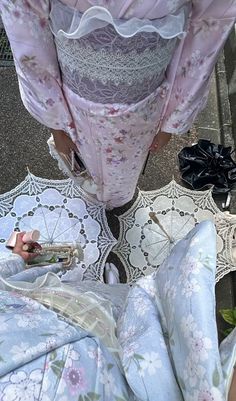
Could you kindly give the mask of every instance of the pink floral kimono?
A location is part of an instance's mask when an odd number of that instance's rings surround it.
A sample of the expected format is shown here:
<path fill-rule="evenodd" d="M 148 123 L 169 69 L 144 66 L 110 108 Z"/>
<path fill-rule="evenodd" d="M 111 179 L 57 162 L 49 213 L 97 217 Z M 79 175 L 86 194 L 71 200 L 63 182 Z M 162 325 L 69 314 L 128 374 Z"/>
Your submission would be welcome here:
<path fill-rule="evenodd" d="M 66 131 L 78 147 L 97 188 L 97 198 L 111 207 L 121 206 L 132 198 L 139 175 L 153 139 L 159 130 L 177 135 L 187 132 L 198 113 L 204 106 L 208 95 L 209 79 L 219 53 L 236 19 L 236 0 L 14 0 L 0 0 L 0 11 L 13 51 L 22 99 L 26 108 L 41 123 L 51 128 Z"/>

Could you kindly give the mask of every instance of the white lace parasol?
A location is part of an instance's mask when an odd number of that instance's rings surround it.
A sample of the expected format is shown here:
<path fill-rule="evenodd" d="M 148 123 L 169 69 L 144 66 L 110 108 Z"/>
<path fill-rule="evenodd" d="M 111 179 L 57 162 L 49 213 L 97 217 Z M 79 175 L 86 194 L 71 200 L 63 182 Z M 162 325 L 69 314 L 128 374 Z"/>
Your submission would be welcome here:
<path fill-rule="evenodd" d="M 5 246 L 6 242 L 13 230 L 25 231 L 29 231 L 33 229 L 37 229 L 41 232 L 40 242 L 44 244 L 53 244 L 74 243 L 78 242 L 82 247 L 84 252 L 84 260 L 76 266 L 78 272 L 78 276 L 95 280 L 102 280 L 103 270 L 106 259 L 110 251 L 116 243 L 115 239 L 112 235 L 107 223 L 104 206 L 93 198 L 89 196 L 69 179 L 61 180 L 49 180 L 37 177 L 29 173 L 25 180 L 18 186 L 9 192 L 0 196 L 0 250 L 6 250 Z"/>
<path fill-rule="evenodd" d="M 195 191 L 189 190 L 179 185 L 173 179 L 168 185 L 158 190 L 146 192 L 140 190 L 137 200 L 127 212 L 122 215 L 118 216 L 120 224 L 120 234 L 118 242 L 113 251 L 118 255 L 125 267 L 128 282 L 135 282 L 140 276 L 153 272 L 161 263 L 170 252 L 173 246 L 189 232 L 195 225 L 201 221 L 209 219 L 215 222 L 217 233 L 217 269 L 216 282 L 226 274 L 231 271 L 236 270 L 236 261 L 233 256 L 233 245 L 236 226 L 236 216 L 231 215 L 227 215 L 219 210 L 212 197 L 211 190 L 205 191 Z"/>

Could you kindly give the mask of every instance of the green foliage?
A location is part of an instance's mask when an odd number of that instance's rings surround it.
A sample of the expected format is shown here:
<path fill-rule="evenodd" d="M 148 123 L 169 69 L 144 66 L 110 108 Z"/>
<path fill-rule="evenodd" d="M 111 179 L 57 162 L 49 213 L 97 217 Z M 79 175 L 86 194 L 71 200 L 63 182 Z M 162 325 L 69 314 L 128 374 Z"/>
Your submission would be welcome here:
<path fill-rule="evenodd" d="M 84 395 L 80 395 L 78 399 L 78 401 L 99 401 L 99 400 L 101 397 L 102 396 L 94 392 L 88 392 L 88 393 Z"/>
<path fill-rule="evenodd" d="M 226 337 L 236 326 L 236 307 L 232 309 L 223 309 L 219 311 L 219 312 L 223 318 L 231 327 L 227 329 L 223 332 Z"/>
<path fill-rule="evenodd" d="M 217 366 L 216 366 L 214 371 L 213 374 L 213 385 L 216 387 L 218 387 L 220 383 L 220 376 L 219 372 L 217 368 Z"/>

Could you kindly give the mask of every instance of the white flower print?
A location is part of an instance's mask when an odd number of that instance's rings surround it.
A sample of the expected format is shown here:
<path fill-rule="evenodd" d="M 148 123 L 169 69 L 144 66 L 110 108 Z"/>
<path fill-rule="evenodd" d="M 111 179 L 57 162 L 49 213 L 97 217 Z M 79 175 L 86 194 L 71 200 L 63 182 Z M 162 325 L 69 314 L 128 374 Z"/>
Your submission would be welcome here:
<path fill-rule="evenodd" d="M 195 274 L 195 275 L 199 274 L 202 267 L 203 266 L 199 259 L 194 257 L 190 255 L 189 256 L 187 255 L 182 265 L 181 266 L 181 270 L 184 276 L 186 276 L 186 277 L 191 274 Z"/>
<path fill-rule="evenodd" d="M 201 288 L 197 280 L 196 279 L 192 279 L 188 281 L 186 281 L 184 282 L 184 286 L 182 290 L 182 295 L 184 295 L 188 298 L 190 297 L 195 293 L 199 292 Z"/>
<path fill-rule="evenodd" d="M 194 392 L 194 396 L 193 396 L 191 401 L 223 401 L 223 397 L 221 392 L 216 387 L 212 387 L 206 383 L 204 383 L 204 388 Z"/>
<path fill-rule="evenodd" d="M 143 376 L 147 373 L 148 374 L 151 376 L 155 374 L 156 370 L 161 368 L 162 367 L 162 363 L 160 359 L 159 354 L 155 352 L 152 352 L 148 353 L 144 353 L 142 356 L 144 359 L 140 361 L 140 375 Z"/>
<path fill-rule="evenodd" d="M 27 328 L 25 327 L 35 328 L 39 326 L 42 319 L 43 318 L 39 315 L 30 313 L 19 315 L 15 315 L 15 319 L 17 320 L 17 325 L 18 327 Z"/>
<path fill-rule="evenodd" d="M 24 309 L 30 312 L 31 311 L 35 311 L 41 309 L 42 309 L 42 305 L 36 301 L 32 299 L 28 298 L 24 296 L 21 296 L 21 302 L 25 303 L 26 305 L 26 309 Z"/>
<path fill-rule="evenodd" d="M 13 346 L 10 350 L 10 351 L 13 355 L 12 357 L 13 361 L 18 362 L 22 361 L 23 358 L 23 360 L 26 358 L 30 355 L 33 355 L 32 350 L 32 349 L 28 343 L 21 342 L 20 344 L 16 345 Z"/>
<path fill-rule="evenodd" d="M 2 333 L 8 330 L 8 323 L 6 321 L 6 317 L 4 316 L 0 316 L 0 332 Z"/>
<path fill-rule="evenodd" d="M 190 386 L 193 387 L 195 387 L 197 383 L 198 380 L 202 378 L 206 371 L 204 367 L 200 365 L 198 361 L 190 356 L 190 357 L 187 358 L 185 364 L 185 368 L 183 372 L 185 382 L 187 382 L 188 381 Z"/>
<path fill-rule="evenodd" d="M 78 361 L 80 358 L 80 354 L 78 352 L 74 350 L 72 345 L 71 345 L 68 352 L 67 357 L 65 364 L 65 368 L 69 368 L 72 367 L 74 361 Z"/>
<path fill-rule="evenodd" d="M 121 331 L 119 335 L 119 339 L 121 343 L 123 343 L 127 341 L 128 340 L 133 337 L 136 331 L 136 330 L 135 326 L 131 326 L 127 327 L 125 331 Z"/>
<path fill-rule="evenodd" d="M 40 369 L 36 369 L 29 374 L 21 370 L 16 373 L 12 373 L 9 377 L 10 384 L 5 387 L 2 394 L 2 401 L 34 401 L 38 400 L 39 393 L 40 391 L 43 374 Z"/>
<path fill-rule="evenodd" d="M 100 382 L 104 385 L 105 389 L 105 394 L 108 395 L 114 394 L 116 392 L 115 390 L 116 386 L 115 385 L 115 381 L 114 377 L 111 372 L 111 371 L 104 370 L 101 374 L 100 377 Z"/>
<path fill-rule="evenodd" d="M 196 331 L 193 333 L 193 337 L 189 339 L 189 345 L 192 352 L 192 356 L 197 360 L 199 360 L 204 361 L 208 359 L 208 350 L 212 349 L 212 342 L 210 338 L 204 336 L 202 331 Z"/>
<path fill-rule="evenodd" d="M 39 343 L 35 346 L 31 348 L 32 351 L 35 355 L 39 353 L 49 352 L 56 348 L 57 342 L 56 338 L 54 337 L 49 337 L 44 341 L 46 342 L 41 342 Z"/>
<path fill-rule="evenodd" d="M 96 361 L 97 365 L 98 368 L 102 368 L 105 364 L 105 359 L 102 351 L 100 347 L 89 346 L 88 349 L 88 354 L 89 358 L 94 359 Z"/>
<path fill-rule="evenodd" d="M 154 298 L 156 295 L 157 291 L 154 279 L 152 275 L 150 275 L 140 279 L 137 284 L 143 289 L 152 297 Z"/>
<path fill-rule="evenodd" d="M 144 300 L 144 298 L 140 296 L 138 299 L 138 296 L 135 302 L 134 309 L 134 310 L 138 317 L 139 316 L 144 316 L 147 311 L 149 307 L 147 300 Z"/>
<path fill-rule="evenodd" d="M 138 348 L 138 344 L 134 342 L 132 343 L 130 343 L 123 347 L 122 353 L 123 357 L 124 360 L 128 360 L 133 357 L 133 356 L 137 350 Z"/>
<path fill-rule="evenodd" d="M 196 323 L 192 314 L 187 315 L 189 316 L 183 317 L 182 317 L 180 326 L 183 333 L 184 337 L 189 337 L 189 334 L 193 332 L 197 329 L 197 327 Z"/>

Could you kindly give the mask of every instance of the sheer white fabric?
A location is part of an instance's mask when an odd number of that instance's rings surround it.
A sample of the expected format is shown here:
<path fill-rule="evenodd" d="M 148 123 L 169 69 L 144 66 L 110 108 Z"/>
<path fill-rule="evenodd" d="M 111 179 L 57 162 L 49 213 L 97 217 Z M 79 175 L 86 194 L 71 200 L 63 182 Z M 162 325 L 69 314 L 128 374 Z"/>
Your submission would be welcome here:
<path fill-rule="evenodd" d="M 112 286 L 112 292 L 110 286 L 100 283 L 85 281 L 78 283 L 74 283 L 74 288 L 69 281 L 67 284 L 61 282 L 60 278 L 56 274 L 49 272 L 42 277 L 38 277 L 34 282 L 16 281 L 0 277 L 0 289 L 17 292 L 36 300 L 42 304 L 55 311 L 72 323 L 79 326 L 83 329 L 90 332 L 102 340 L 116 358 L 119 353 L 119 345 L 116 336 L 116 320 L 120 313 L 120 299 L 124 300 L 128 292 L 129 286 L 120 284 Z"/>
<path fill-rule="evenodd" d="M 177 14 L 171 14 L 163 18 L 151 20 L 147 19 L 132 18 L 128 20 L 122 19 L 117 19 L 113 18 L 110 12 L 106 8 L 98 6 L 94 6 L 82 13 L 63 4 L 58 0 L 52 0 L 50 17 L 51 23 L 51 28 L 55 36 L 63 36 L 69 39 L 78 39 L 88 34 L 97 29 L 102 28 L 108 25 L 111 24 L 119 35 L 125 38 L 131 37 L 141 32 L 157 32 L 163 39 L 181 38 L 184 34 L 185 25 L 188 8 L 185 6 L 178 10 Z"/>

